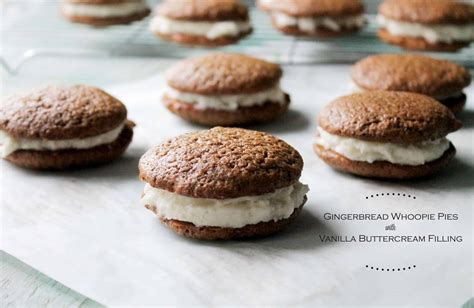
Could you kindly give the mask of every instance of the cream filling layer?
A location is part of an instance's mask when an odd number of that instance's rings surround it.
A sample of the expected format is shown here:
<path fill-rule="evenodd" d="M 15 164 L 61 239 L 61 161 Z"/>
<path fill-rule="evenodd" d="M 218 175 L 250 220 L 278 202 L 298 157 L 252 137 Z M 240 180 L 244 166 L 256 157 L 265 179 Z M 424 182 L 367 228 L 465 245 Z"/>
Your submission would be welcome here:
<path fill-rule="evenodd" d="M 165 34 L 184 34 L 198 36 L 205 36 L 207 39 L 212 40 L 222 37 L 236 37 L 251 30 L 251 25 L 249 21 L 231 21 L 233 20 L 225 21 L 212 22 L 204 21 L 188 21 L 171 19 L 161 16 L 156 16 L 151 20 L 150 27 L 150 31 Z"/>
<path fill-rule="evenodd" d="M 142 0 L 136 0 L 121 3 L 107 4 L 96 4 L 74 3 L 63 1 L 62 6 L 62 10 L 66 15 L 75 16 L 81 16 L 101 18 L 116 17 L 127 16 L 142 12 L 148 9 L 146 2 Z"/>
<path fill-rule="evenodd" d="M 67 149 L 87 149 L 102 145 L 111 143 L 116 140 L 122 131 L 125 124 L 121 124 L 120 126 L 110 131 L 100 135 L 79 139 L 54 140 L 38 139 L 15 138 L 4 131 L 0 130 L 0 144 L 2 157 L 6 157 L 17 150 L 22 150 L 51 151 Z"/>
<path fill-rule="evenodd" d="M 296 17 L 288 15 L 283 13 L 277 12 L 272 12 L 275 24 L 280 27 L 296 26 L 300 31 L 311 33 L 322 27 L 337 32 L 345 29 L 362 28 L 365 24 L 365 19 L 363 15 L 352 16 L 335 18 L 331 17 Z"/>
<path fill-rule="evenodd" d="M 404 145 L 402 144 L 384 143 L 367 141 L 333 135 L 318 127 L 319 135 L 315 139 L 316 144 L 326 149 L 331 150 L 351 160 L 372 163 L 376 161 L 386 161 L 395 164 L 417 166 L 436 160 L 442 156 L 450 146 L 449 140 L 443 138 L 431 141 L 427 141 L 417 144 Z"/>
<path fill-rule="evenodd" d="M 282 105 L 286 103 L 286 95 L 278 83 L 276 86 L 256 93 L 250 94 L 224 95 L 203 95 L 179 91 L 173 88 L 169 87 L 165 90 L 165 95 L 170 98 L 186 103 L 195 105 L 199 108 L 208 109 L 206 108 L 230 111 L 236 111 L 239 107 L 244 107 L 260 106 L 268 102 Z"/>
<path fill-rule="evenodd" d="M 148 184 L 145 186 L 143 195 L 141 199 L 142 204 L 156 207 L 157 215 L 162 218 L 182 221 L 192 223 L 197 226 L 210 226 L 228 228 L 239 228 L 249 225 L 265 222 L 282 220 L 290 217 L 294 210 L 302 205 L 306 194 L 309 190 L 308 186 L 299 182 L 293 185 L 279 189 L 272 193 L 265 194 L 258 196 L 250 196 L 228 199 L 217 199 L 195 198 L 184 196 L 161 189 L 155 188 Z"/>
<path fill-rule="evenodd" d="M 432 96 L 434 99 L 439 100 L 444 100 L 449 99 L 462 97 L 463 93 L 462 91 L 458 91 L 453 93 L 452 94 L 440 96 Z M 349 91 L 352 93 L 361 93 L 369 91 L 363 88 L 358 85 L 353 81 L 352 80 L 349 84 Z"/>
<path fill-rule="evenodd" d="M 378 15 L 377 19 L 380 25 L 384 27 L 391 34 L 399 36 L 406 36 L 422 38 L 431 43 L 442 43 L 465 42 L 470 42 L 474 41 L 474 23 L 469 23 L 465 25 L 448 24 L 432 25 L 417 23 L 404 22 L 387 18 L 381 15 Z"/>

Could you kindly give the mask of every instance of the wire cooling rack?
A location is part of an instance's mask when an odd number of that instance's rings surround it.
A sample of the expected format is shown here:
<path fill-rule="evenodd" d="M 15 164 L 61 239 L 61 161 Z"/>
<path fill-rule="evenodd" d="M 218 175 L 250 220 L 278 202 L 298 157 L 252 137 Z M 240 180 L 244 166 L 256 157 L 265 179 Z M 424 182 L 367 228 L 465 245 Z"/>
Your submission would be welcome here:
<path fill-rule="evenodd" d="M 0 63 L 9 73 L 16 74 L 31 59 L 37 57 L 101 57 L 122 56 L 180 58 L 206 53 L 210 49 L 184 47 L 157 39 L 149 30 L 148 26 L 150 17 L 130 25 L 122 25 L 103 28 L 97 28 L 70 23 L 60 16 L 58 2 L 51 0 L 4 0 L 1 24 L 2 48 L 0 56 Z M 234 45 L 216 49 L 224 51 L 242 52 L 273 60 L 282 64 L 349 63 L 371 54 L 382 53 L 402 53 L 402 49 L 382 43 L 376 36 L 377 26 L 374 15 L 367 15 L 368 23 L 367 27 L 359 33 L 344 37 L 320 40 L 297 38 L 283 35 L 272 28 L 268 15 L 253 7 L 250 14 L 255 31 L 249 37 Z M 474 68 L 474 46 L 455 53 L 435 53 L 434 56 L 452 60 L 468 67 Z"/>

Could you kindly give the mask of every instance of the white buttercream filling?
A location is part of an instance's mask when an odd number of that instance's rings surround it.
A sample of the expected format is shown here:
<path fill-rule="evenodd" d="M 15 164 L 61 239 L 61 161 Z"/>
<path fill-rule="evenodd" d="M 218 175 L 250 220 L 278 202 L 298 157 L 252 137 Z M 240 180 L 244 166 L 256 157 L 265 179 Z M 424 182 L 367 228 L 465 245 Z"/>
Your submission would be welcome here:
<path fill-rule="evenodd" d="M 170 98 L 186 103 L 195 105 L 199 108 L 205 108 L 234 111 L 241 107 L 246 108 L 244 107 L 260 106 L 266 103 L 273 103 L 282 105 L 286 103 L 286 93 L 281 89 L 279 83 L 277 85 L 269 89 L 255 93 L 249 94 L 225 95 L 203 95 L 179 91 L 173 88 L 169 87 L 165 90 L 165 95 Z"/>
<path fill-rule="evenodd" d="M 458 98 L 463 95 L 463 92 L 462 91 L 458 91 L 456 92 L 452 92 L 454 93 L 447 95 L 445 95 L 431 96 L 437 100 L 444 100 L 454 98 Z M 353 81 L 352 80 L 349 84 L 349 91 L 352 93 L 362 93 L 371 90 L 367 90 L 363 88 L 358 85 Z"/>
<path fill-rule="evenodd" d="M 161 189 L 155 188 L 148 184 L 145 186 L 143 195 L 141 199 L 142 204 L 156 207 L 157 215 L 162 218 L 182 221 L 192 223 L 197 226 L 209 226 L 231 228 L 238 228 L 262 222 L 277 221 L 290 217 L 294 210 L 302 205 L 306 194 L 309 190 L 308 186 L 299 182 L 293 185 L 279 189 L 274 192 L 257 196 L 246 196 L 237 198 L 225 199 L 217 199 L 195 198 L 184 196 Z"/>
<path fill-rule="evenodd" d="M 331 150 L 351 160 L 372 163 L 376 161 L 386 161 L 395 164 L 418 166 L 436 160 L 442 156 L 450 146 L 449 141 L 445 138 L 430 141 L 426 141 L 418 144 L 410 144 L 406 145 L 402 144 L 386 143 L 374 142 L 333 135 L 318 127 L 319 134 L 316 138 L 316 144 L 326 149 Z"/>
<path fill-rule="evenodd" d="M 101 18 L 116 17 L 127 16 L 142 12 L 148 9 L 147 3 L 143 0 L 136 0 L 121 3 L 105 4 L 94 4 L 78 3 L 62 2 L 62 8 L 63 12 L 67 15 L 76 16 L 83 16 Z"/>
<path fill-rule="evenodd" d="M 280 27 L 298 27 L 299 30 L 310 33 L 314 32 L 319 28 L 324 28 L 329 29 L 333 31 L 341 31 L 347 29 L 359 28 L 363 27 L 365 23 L 365 19 L 363 15 L 359 15 L 343 17 L 300 17 L 291 16 L 280 12 L 272 12 L 275 24 Z"/>
<path fill-rule="evenodd" d="M 110 131 L 100 135 L 79 139 L 54 140 L 38 139 L 16 138 L 10 135 L 4 131 L 0 130 L 0 142 L 2 153 L 2 157 L 5 157 L 18 150 L 52 151 L 66 149 L 87 149 L 102 145 L 111 143 L 116 140 L 122 131 L 125 124 L 123 124 L 118 127 Z"/>
<path fill-rule="evenodd" d="M 188 21 L 171 19 L 161 16 L 156 16 L 151 20 L 150 27 L 151 31 L 163 34 L 184 34 L 198 36 L 204 36 L 209 39 L 212 40 L 222 37 L 236 37 L 251 30 L 251 25 L 249 21 L 232 21 L 234 20 L 213 22 L 209 21 Z"/>
<path fill-rule="evenodd" d="M 469 42 L 474 41 L 474 23 L 469 23 L 464 25 L 452 24 L 448 24 L 432 25 L 417 23 L 404 22 L 387 18 L 381 15 L 378 15 L 377 19 L 381 26 L 382 26 L 390 33 L 399 36 L 406 36 L 422 38 L 431 43 L 442 43 L 465 42 Z"/>

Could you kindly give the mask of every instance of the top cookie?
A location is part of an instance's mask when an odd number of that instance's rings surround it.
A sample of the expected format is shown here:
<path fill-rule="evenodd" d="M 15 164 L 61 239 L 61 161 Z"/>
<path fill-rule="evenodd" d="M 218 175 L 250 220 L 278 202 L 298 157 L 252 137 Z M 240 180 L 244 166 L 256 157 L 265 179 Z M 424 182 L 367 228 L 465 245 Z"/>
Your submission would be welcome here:
<path fill-rule="evenodd" d="M 364 11 L 364 7 L 362 1 L 356 0 L 260 0 L 259 3 L 260 7 L 265 10 L 281 12 L 291 16 L 301 17 L 308 16 L 321 16 L 336 17 L 356 15 L 362 14 Z"/>
<path fill-rule="evenodd" d="M 206 95 L 236 94 L 253 93 L 261 91 L 276 85 L 279 81 L 282 75 L 282 71 L 279 65 L 255 58 L 238 54 L 234 54 L 220 53 L 186 59 L 179 62 L 170 69 L 167 73 L 167 81 L 170 86 L 180 91 Z"/>
<path fill-rule="evenodd" d="M 412 144 L 441 138 L 461 127 L 461 123 L 457 120 L 449 109 L 435 100 L 425 95 L 405 92 L 371 91 L 342 97 L 327 105 L 318 116 L 318 122 L 320 127 L 331 134 L 369 141 L 387 143 Z"/>
<path fill-rule="evenodd" d="M 2 101 L 0 108 L 0 129 L 15 137 L 22 138 L 56 140 L 83 138 L 99 135 L 109 131 L 117 127 L 125 121 L 127 116 L 127 111 L 125 107 L 120 101 L 99 89 L 83 85 L 75 85 L 73 86 L 48 86 L 19 95 L 12 96 Z"/>
<path fill-rule="evenodd" d="M 474 22 L 474 5 L 464 2 L 453 0 L 385 0 L 379 8 L 379 13 L 388 18 L 402 21 L 429 24 L 462 24 Z"/>
<path fill-rule="evenodd" d="M 157 9 L 157 15 L 164 16 L 173 19 L 181 20 L 200 21 L 213 21 L 236 20 L 248 20 L 248 10 L 246 6 L 238 0 L 167 0 L 159 5 Z"/>
<path fill-rule="evenodd" d="M 415 92 L 435 97 L 448 96 L 461 91 L 471 83 L 471 76 L 468 70 L 450 61 L 440 60 L 425 56 L 411 55 L 387 55 L 376 55 L 368 57 L 356 63 L 352 68 L 351 73 L 353 81 L 359 86 L 367 90 L 383 90 Z"/>
<path fill-rule="evenodd" d="M 299 153 L 285 142 L 266 133 L 242 129 L 217 127 L 209 130 L 186 134 L 173 138 L 150 150 L 141 159 L 139 165 L 141 179 L 154 187 L 164 189 L 182 195 L 199 198 L 225 199 L 264 194 L 273 192 L 277 189 L 289 186 L 298 181 L 303 167 L 303 161 Z"/>

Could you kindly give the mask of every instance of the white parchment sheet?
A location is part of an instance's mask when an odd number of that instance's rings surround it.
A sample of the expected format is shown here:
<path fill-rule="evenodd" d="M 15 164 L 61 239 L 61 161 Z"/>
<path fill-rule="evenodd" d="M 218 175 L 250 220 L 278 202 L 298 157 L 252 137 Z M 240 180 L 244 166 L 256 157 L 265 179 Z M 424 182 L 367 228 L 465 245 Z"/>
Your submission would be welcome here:
<path fill-rule="evenodd" d="M 124 101 L 129 109 L 129 117 L 137 123 L 134 140 L 126 155 L 115 163 L 94 169 L 55 173 L 42 173 L 23 170 L 1 161 L 2 213 L 2 249 L 80 293 L 107 305 L 181 304 L 185 305 L 260 304 L 282 305 L 351 304 L 444 306 L 459 307 L 472 296 L 473 270 L 472 255 L 474 154 L 473 149 L 474 115 L 474 87 L 468 88 L 469 104 L 461 118 L 466 126 L 449 137 L 458 149 L 457 158 L 444 173 L 431 179 L 398 183 L 363 179 L 335 172 L 320 161 L 312 152 L 312 140 L 316 127 L 315 116 L 326 103 L 347 92 L 349 66 L 286 67 L 283 87 L 292 95 L 291 111 L 278 122 L 256 127 L 281 137 L 299 150 L 306 161 L 301 181 L 310 185 L 309 199 L 300 218 L 283 233 L 266 239 L 215 243 L 189 240 L 177 236 L 161 225 L 156 217 L 140 205 L 139 199 L 143 185 L 138 179 L 137 170 L 138 159 L 147 149 L 169 137 L 203 128 L 189 124 L 170 114 L 158 101 L 164 84 L 162 76 L 158 75 L 144 81 L 110 87 L 106 89 Z M 393 213 L 448 213 L 457 215 L 457 220 L 413 221 L 337 221 L 324 219 L 324 213 Z M 339 236 L 344 239 L 361 235 L 417 235 L 462 236 L 462 242 L 393 243 L 321 242 L 319 235 Z M 397 230 L 385 232 L 385 226 L 395 224 Z"/>

